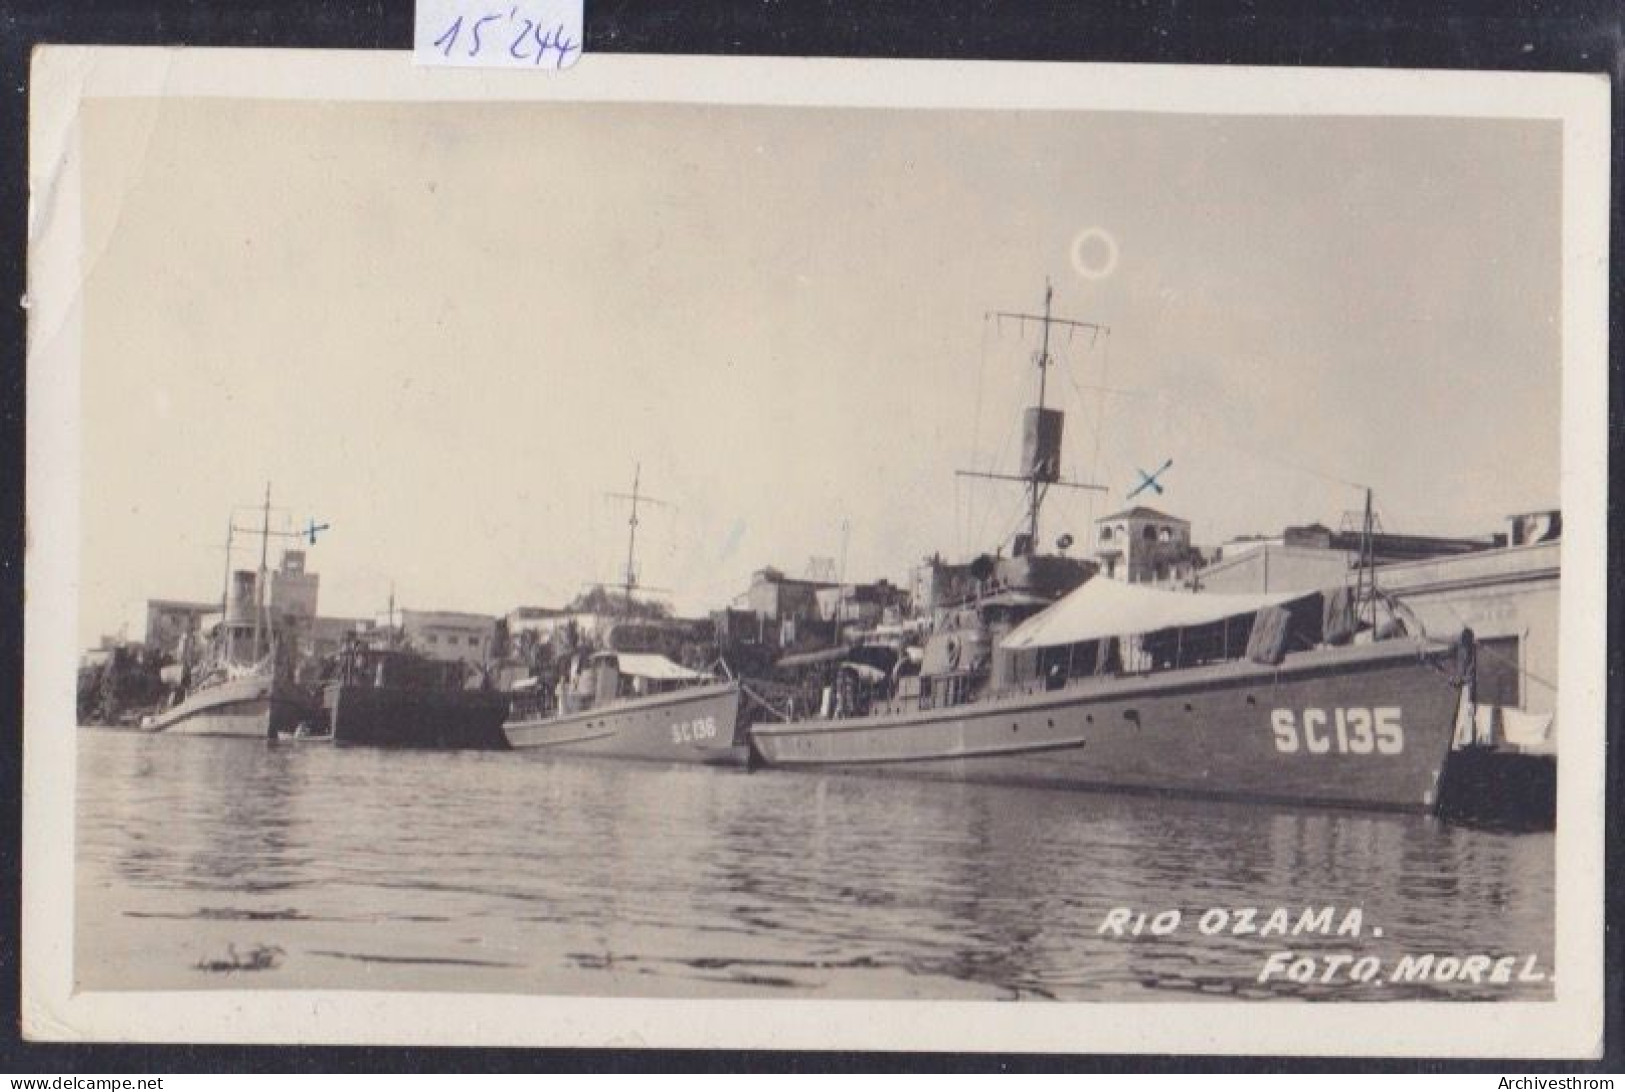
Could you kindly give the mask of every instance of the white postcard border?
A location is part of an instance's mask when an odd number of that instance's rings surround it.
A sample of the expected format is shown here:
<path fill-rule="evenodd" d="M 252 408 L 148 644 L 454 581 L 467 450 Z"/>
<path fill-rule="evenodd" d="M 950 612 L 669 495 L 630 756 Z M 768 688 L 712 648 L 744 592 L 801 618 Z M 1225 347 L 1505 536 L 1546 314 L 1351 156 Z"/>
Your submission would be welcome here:
<path fill-rule="evenodd" d="M 34 55 L 31 117 L 24 759 L 23 1026 L 30 1039 L 172 1042 L 319 1043 L 1430 1056 L 1584 1057 L 1602 1049 L 1607 407 L 1608 80 L 1604 76 L 1459 72 L 589 55 L 564 75 L 420 68 L 407 53 L 44 47 Z M 81 255 L 78 107 L 89 98 L 163 96 L 369 101 L 579 100 L 1243 114 L 1441 116 L 1561 119 L 1564 125 L 1562 506 L 1565 520 L 1561 606 L 1563 748 L 1557 827 L 1556 1000 L 1546 1003 L 1054 1003 L 708 1001 L 260 990 L 159 993 L 72 992 L 75 750 L 72 707 L 79 530 L 79 284 L 94 255 Z"/>

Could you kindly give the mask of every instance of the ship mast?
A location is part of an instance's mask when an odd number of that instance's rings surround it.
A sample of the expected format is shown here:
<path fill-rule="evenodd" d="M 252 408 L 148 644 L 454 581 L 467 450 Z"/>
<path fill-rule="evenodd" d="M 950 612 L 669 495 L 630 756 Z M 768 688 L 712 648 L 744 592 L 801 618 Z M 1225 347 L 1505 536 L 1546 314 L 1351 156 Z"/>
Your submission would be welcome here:
<path fill-rule="evenodd" d="M 1369 599 L 1371 627 L 1374 635 L 1377 628 L 1377 604 L 1373 510 L 1372 503 L 1372 490 L 1368 487 L 1365 491 L 1365 499 L 1362 525 L 1359 587 L 1355 603 L 1360 604 L 1360 592 L 1364 593 Z"/>
<path fill-rule="evenodd" d="M 1053 285 L 1046 276 L 1044 313 L 1042 320 L 1042 343 L 1036 363 L 1039 371 L 1038 408 L 1041 419 L 1046 406 L 1047 374 L 1051 361 L 1049 350 L 1050 329 L 1053 321 L 1052 316 Z M 1029 531 L 1030 541 L 1036 544 L 1037 540 L 1039 514 L 1043 498 L 1043 485 L 1039 471 L 1039 465 L 1028 468 L 1031 473 L 1029 515 Z"/>
<path fill-rule="evenodd" d="M 265 609 L 264 586 L 268 577 L 267 560 L 268 550 L 271 483 L 267 481 L 262 511 L 262 523 L 260 531 L 261 547 L 259 566 L 255 588 L 255 605 L 253 658 L 256 663 L 262 657 L 262 619 Z"/>
<path fill-rule="evenodd" d="M 633 595 L 638 585 L 635 564 L 635 544 L 639 522 L 638 511 L 640 504 L 650 504 L 666 506 L 668 502 L 640 493 L 641 471 L 641 461 L 635 464 L 634 482 L 631 494 L 609 493 L 610 497 L 630 502 L 628 549 L 623 584 L 626 616 L 630 618 L 633 612 Z"/>
<path fill-rule="evenodd" d="M 1108 328 L 1100 324 L 1055 316 L 1052 309 L 1054 285 L 1046 278 L 1043 313 L 1039 314 L 1019 312 L 993 312 L 994 318 L 1018 320 L 1024 326 L 1030 322 L 1040 324 L 1041 346 L 1034 359 L 1039 371 L 1037 407 L 1028 411 L 1028 424 L 1032 433 L 1026 464 L 1019 475 L 966 471 L 957 471 L 962 476 L 1021 482 L 1028 488 L 1027 532 L 1029 549 L 1036 549 L 1041 508 L 1050 486 L 1105 492 L 1105 487 L 1097 484 L 1066 481 L 1060 477 L 1060 444 L 1062 421 L 1061 412 L 1049 410 L 1046 404 L 1048 371 L 1054 362 L 1050 350 L 1052 329 L 1085 330 L 1095 337 Z"/>
<path fill-rule="evenodd" d="M 1358 534 L 1358 551 L 1352 567 L 1355 579 L 1353 590 L 1354 615 L 1356 624 L 1369 624 L 1373 632 L 1377 629 L 1380 597 L 1376 573 L 1377 553 L 1375 537 L 1380 531 L 1381 522 L 1374 508 L 1374 495 L 1371 487 L 1364 487 L 1364 511 L 1345 510 L 1339 526 L 1342 534 Z"/>
<path fill-rule="evenodd" d="M 316 524 L 313 517 L 304 531 L 270 531 L 271 483 L 267 482 L 261 508 L 261 522 L 258 528 L 235 526 L 236 515 L 248 506 L 235 506 L 229 518 L 226 543 L 225 582 L 222 593 L 221 626 L 226 642 L 223 657 L 227 659 L 235 643 L 233 626 L 226 623 L 232 583 L 232 552 L 235 533 L 258 534 L 261 542 L 259 566 L 254 589 L 253 657 L 256 662 L 262 655 L 262 644 L 274 645 L 276 638 L 274 627 L 269 622 L 270 605 L 266 597 L 266 586 L 269 580 L 268 557 L 269 540 L 273 537 L 300 539 L 307 536 L 313 546 L 317 532 L 330 529 L 330 524 Z"/>
<path fill-rule="evenodd" d="M 232 550 L 235 527 L 233 518 L 228 513 L 228 530 L 225 545 L 225 558 L 221 605 L 220 623 L 217 628 L 217 636 L 214 654 L 223 662 L 230 662 L 232 650 L 231 628 L 228 622 L 228 612 L 232 567 Z"/>

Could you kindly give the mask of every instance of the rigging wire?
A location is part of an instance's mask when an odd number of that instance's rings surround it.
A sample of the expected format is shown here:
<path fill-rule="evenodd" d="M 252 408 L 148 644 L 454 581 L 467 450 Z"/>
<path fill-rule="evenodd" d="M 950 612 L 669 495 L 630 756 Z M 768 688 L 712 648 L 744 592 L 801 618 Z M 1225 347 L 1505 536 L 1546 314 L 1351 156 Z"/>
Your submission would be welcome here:
<path fill-rule="evenodd" d="M 1276 464 L 1331 483 L 1362 491 L 1370 488 L 1366 484 L 1337 476 L 1303 462 L 1225 439 L 1221 437 L 1214 442 L 1258 459 Z M 1160 391 L 1156 396 L 1166 406 L 1172 406 L 1180 411 L 1201 419 L 1207 424 L 1222 427 L 1222 423 L 1193 403 L 1181 397 Z M 1233 402 L 1229 404 L 1232 409 L 1238 409 Z"/>
<path fill-rule="evenodd" d="M 994 522 L 998 512 L 993 504 L 984 506 L 973 542 L 985 543 L 991 527 L 996 526 Z M 995 471 L 1003 464 L 1010 445 L 1010 439 L 1014 431 L 1014 425 L 1007 430 L 995 458 L 988 463 L 989 472 Z M 1025 509 L 1025 498 L 1021 503 L 1021 507 Z"/>
<path fill-rule="evenodd" d="M 1477 647 L 1477 651 L 1490 657 L 1501 661 L 1517 671 L 1521 679 L 1527 679 L 1540 684 L 1555 694 L 1558 690 L 1558 684 L 1531 671 L 1508 656 L 1480 643 Z M 1451 607 L 1453 614 L 1455 607 Z M 1457 614 L 1458 620 L 1462 616 Z"/>
<path fill-rule="evenodd" d="M 1068 406 L 1072 420 L 1091 432 L 1094 463 L 1086 474 L 1080 467 L 1081 461 L 1075 459 L 1070 466 L 1071 477 L 1077 481 L 1100 481 L 1098 458 L 1101 440 L 1099 422 L 1102 411 L 1096 406 L 1095 422 L 1091 424 L 1088 414 L 1088 401 L 1083 391 L 1104 389 L 1077 382 L 1074 361 L 1057 354 L 1057 363 L 1067 364 L 1062 370 L 1074 396 Z M 1096 490 L 1080 490 L 1081 498 L 1072 496 L 1066 491 L 1052 501 L 1063 506 L 1069 519 L 1076 521 L 1081 508 L 1084 518 L 1082 528 L 1093 527 Z M 1109 329 L 1096 333 L 1085 353 L 1099 342 L 1099 333 L 1109 336 Z M 1064 400 L 1067 396 L 1067 392 L 1063 390 L 1059 393 Z"/>
<path fill-rule="evenodd" d="M 1092 461 L 1093 471 L 1097 476 L 1101 471 L 1100 454 L 1104 428 L 1105 398 L 1101 397 L 1097 402 Z M 1111 330 L 1107 328 L 1102 346 L 1102 369 L 1101 384 L 1103 388 L 1109 383 Z M 1092 490 L 1088 499 L 1088 521 L 1085 526 L 1092 529 L 1095 517 L 1094 498 Z"/>
<path fill-rule="evenodd" d="M 983 410 L 985 381 L 993 316 L 990 312 L 984 312 L 981 334 L 972 441 L 972 452 L 980 449 L 980 432 Z M 975 519 L 975 493 L 971 490 L 967 495 L 965 518 L 961 548 L 962 553 L 969 549 L 971 542 L 971 534 Z M 956 474 L 956 497 L 959 492 L 959 482 Z"/>
<path fill-rule="evenodd" d="M 1004 462 L 1019 422 L 1019 418 L 1013 418 L 1007 426 L 996 456 L 989 463 L 986 469 L 990 472 L 995 472 Z M 996 513 L 992 505 L 983 507 L 982 516 L 971 542 L 987 542 L 986 537 Z"/>
<path fill-rule="evenodd" d="M 1008 529 L 998 539 L 1000 546 L 1011 537 L 1025 514 L 1026 500 L 1022 497 L 1005 520 L 994 523 L 999 511 L 994 503 L 981 506 L 979 520 L 975 499 L 978 492 L 969 482 L 965 493 L 970 499 L 967 503 L 964 553 L 980 552 L 980 545 L 989 541 L 988 534 L 991 527 L 1005 525 Z M 980 431 L 990 338 L 997 316 L 990 312 L 984 314 L 983 330 L 977 388 L 973 450 L 980 449 Z M 1004 462 L 1020 419 L 1014 419 L 1006 427 L 996 455 L 988 462 L 986 469 L 994 473 Z M 960 485 L 956 478 L 956 497 Z"/>
<path fill-rule="evenodd" d="M 1526 679 L 1539 683 L 1554 693 L 1558 693 L 1558 684 L 1530 670 L 1521 663 L 1483 643 L 1486 638 L 1480 638 L 1476 644 L 1476 650 L 1478 654 L 1487 656 L 1513 668 L 1521 680 Z M 1445 639 L 1436 637 L 1429 633 L 1414 609 L 1404 602 L 1402 597 L 1389 592 L 1378 592 L 1383 598 L 1390 601 L 1390 610 L 1394 612 L 1396 605 L 1417 628 L 1422 639 L 1449 644 Z M 1437 602 L 1452 615 L 1464 630 L 1472 626 L 1448 597 L 1441 597 Z"/>
<path fill-rule="evenodd" d="M 1363 491 L 1369 486 L 1330 473 L 1304 462 L 1224 438 L 1225 423 L 1188 398 L 1170 391 L 1109 387 L 1109 330 L 1106 330 L 1102 382 L 1098 385 L 1079 384 L 1068 375 L 1069 381 L 1082 399 L 1082 390 L 1093 390 L 1105 396 L 1097 400 L 1095 464 L 1098 472 L 1101 466 L 1099 451 L 1104 432 L 1105 403 L 1108 397 L 1142 398 L 1156 401 L 1162 408 L 1165 426 L 1172 426 L 1175 431 L 1189 431 L 1192 417 L 1217 429 L 1219 434 L 1206 437 L 1210 442 L 1324 481 Z M 1241 409 L 1231 401 L 1230 409 Z M 1186 420 L 1179 420 L 1178 414 L 1185 414 Z"/>
<path fill-rule="evenodd" d="M 1021 496 L 1011 508 L 1010 513 L 1003 525 L 1005 529 L 998 541 L 998 545 L 1002 548 L 1003 544 L 1011 540 L 1018 531 L 1025 526 L 1027 519 L 1027 501 L 1025 496 Z"/>

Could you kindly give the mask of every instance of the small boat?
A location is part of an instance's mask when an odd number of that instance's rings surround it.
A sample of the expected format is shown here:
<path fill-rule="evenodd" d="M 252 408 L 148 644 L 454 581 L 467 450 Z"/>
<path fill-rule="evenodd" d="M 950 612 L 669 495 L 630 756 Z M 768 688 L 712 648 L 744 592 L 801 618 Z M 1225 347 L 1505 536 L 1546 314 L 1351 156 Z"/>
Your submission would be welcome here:
<path fill-rule="evenodd" d="M 291 732 L 273 737 L 272 743 L 315 744 L 330 744 L 334 741 L 331 725 L 327 718 L 320 712 L 308 717 L 295 725 Z"/>

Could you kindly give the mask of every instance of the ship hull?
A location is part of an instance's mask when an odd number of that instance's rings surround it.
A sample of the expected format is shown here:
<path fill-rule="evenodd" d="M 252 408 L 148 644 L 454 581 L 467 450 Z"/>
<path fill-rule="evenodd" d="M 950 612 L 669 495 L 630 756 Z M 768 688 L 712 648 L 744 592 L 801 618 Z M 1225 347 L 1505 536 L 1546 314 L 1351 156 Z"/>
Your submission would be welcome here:
<path fill-rule="evenodd" d="M 1086 680 L 1059 690 L 1027 692 L 941 710 L 888 712 L 846 720 L 759 724 L 751 729 L 752 744 L 765 764 L 788 768 L 876 768 L 928 777 L 1093 790 L 1161 793 L 1419 812 L 1434 810 L 1461 694 L 1441 670 L 1437 655 L 1378 645 L 1299 654 L 1278 667 L 1231 663 L 1148 677 Z"/>
<path fill-rule="evenodd" d="M 176 705 L 155 715 L 147 729 L 173 735 L 191 735 L 270 739 L 283 732 L 289 732 L 312 712 L 312 704 L 299 692 L 262 676 L 250 676 L 227 681 L 192 694 Z"/>
<path fill-rule="evenodd" d="M 509 707 L 505 696 L 485 691 L 457 691 L 365 686 L 333 682 L 323 689 L 323 702 L 334 743 L 378 746 L 443 749 L 505 749 L 508 744 L 502 728 Z"/>
<path fill-rule="evenodd" d="M 624 700 L 607 707 L 569 714 L 511 719 L 503 728 L 508 742 L 513 749 L 543 749 L 553 752 L 661 762 L 733 766 L 744 766 L 749 756 L 748 744 L 739 722 L 741 691 L 737 683 L 727 682 L 694 687 L 639 699 Z"/>

